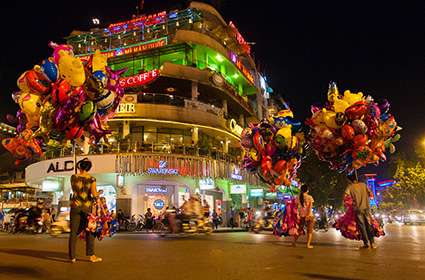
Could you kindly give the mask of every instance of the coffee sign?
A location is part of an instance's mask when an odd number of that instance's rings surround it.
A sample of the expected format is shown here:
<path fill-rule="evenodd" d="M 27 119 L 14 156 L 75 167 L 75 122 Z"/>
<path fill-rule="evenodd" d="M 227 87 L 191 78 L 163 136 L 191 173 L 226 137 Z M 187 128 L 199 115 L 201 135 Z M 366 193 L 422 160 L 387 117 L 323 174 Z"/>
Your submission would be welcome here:
<path fill-rule="evenodd" d="M 120 84 L 124 89 L 127 88 L 135 87 L 144 85 L 151 82 L 156 79 L 159 75 L 159 69 L 155 69 L 150 71 L 136 75 L 137 76 L 126 77 L 120 78 L 119 82 Z"/>

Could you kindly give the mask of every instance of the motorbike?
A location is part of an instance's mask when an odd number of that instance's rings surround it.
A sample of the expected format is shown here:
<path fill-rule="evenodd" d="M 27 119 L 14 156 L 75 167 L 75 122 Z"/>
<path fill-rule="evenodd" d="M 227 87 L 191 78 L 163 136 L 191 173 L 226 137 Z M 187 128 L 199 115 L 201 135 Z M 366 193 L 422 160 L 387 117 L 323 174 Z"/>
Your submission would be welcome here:
<path fill-rule="evenodd" d="M 204 217 L 191 216 L 177 215 L 175 221 L 176 224 L 175 231 L 173 232 L 168 222 L 167 224 L 167 228 L 165 228 L 165 232 L 163 232 L 162 236 L 165 236 L 166 232 L 171 233 L 182 233 L 189 234 L 202 233 L 209 234 L 213 232 L 213 224 L 208 218 Z"/>
<path fill-rule="evenodd" d="M 255 223 L 252 228 L 252 231 L 255 233 L 259 233 L 262 231 L 273 231 L 273 218 L 271 217 L 259 217 L 255 222 Z"/>
<path fill-rule="evenodd" d="M 50 230 L 50 235 L 54 237 L 55 237 L 63 233 L 69 233 L 70 231 L 70 222 L 69 211 L 67 212 L 61 212 L 56 219 L 51 225 Z"/>

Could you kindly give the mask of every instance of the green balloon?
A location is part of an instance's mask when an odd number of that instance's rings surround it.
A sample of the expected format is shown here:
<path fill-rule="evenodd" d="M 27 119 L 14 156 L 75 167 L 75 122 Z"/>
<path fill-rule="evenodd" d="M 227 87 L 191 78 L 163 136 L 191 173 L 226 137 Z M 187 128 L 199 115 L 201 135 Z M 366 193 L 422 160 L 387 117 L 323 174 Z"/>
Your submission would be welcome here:
<path fill-rule="evenodd" d="M 86 101 L 81 107 L 80 111 L 79 112 L 79 119 L 81 123 L 84 123 L 92 119 L 96 111 L 96 106 L 94 102 L 92 101 Z"/>

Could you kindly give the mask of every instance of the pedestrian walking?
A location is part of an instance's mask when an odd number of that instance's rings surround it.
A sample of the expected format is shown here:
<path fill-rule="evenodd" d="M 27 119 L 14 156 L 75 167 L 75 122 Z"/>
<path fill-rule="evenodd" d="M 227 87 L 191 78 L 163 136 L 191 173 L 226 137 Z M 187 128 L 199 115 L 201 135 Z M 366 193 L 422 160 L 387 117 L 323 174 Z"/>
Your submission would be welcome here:
<path fill-rule="evenodd" d="M 218 225 L 220 224 L 220 218 L 216 211 L 214 210 L 212 215 L 213 223 L 215 229 L 218 229 Z"/>
<path fill-rule="evenodd" d="M 76 166 L 78 173 L 71 176 L 71 185 L 73 193 L 71 200 L 70 222 L 71 228 L 69 240 L 69 257 L 72 263 L 76 263 L 76 244 L 78 236 L 82 231 L 85 231 L 86 250 L 86 254 L 91 262 L 99 262 L 103 260 L 96 256 L 94 250 L 94 237 L 92 233 L 86 230 L 87 224 L 87 219 L 93 204 L 93 200 L 98 199 L 98 193 L 96 187 L 96 179 L 89 174 L 92 164 L 88 158 L 84 158 L 78 162 Z"/>
<path fill-rule="evenodd" d="M 313 246 L 311 245 L 315 220 L 312 210 L 313 205 L 314 201 L 313 197 L 309 193 L 308 186 L 305 184 L 301 186 L 301 191 L 299 197 L 300 212 L 301 224 L 301 228 L 306 227 L 307 233 L 307 248 L 311 249 Z M 294 240 L 293 244 L 294 247 L 299 235 L 294 235 Z"/>
<path fill-rule="evenodd" d="M 370 220 L 371 215 L 370 210 L 370 202 L 369 198 L 371 194 L 365 183 L 359 182 L 355 173 L 351 173 L 347 177 L 350 182 L 345 192 L 345 195 L 349 195 L 353 200 L 353 207 L 356 217 L 356 221 L 360 230 L 362 239 L 364 244 L 361 248 L 376 248 L 374 242 L 374 238 L 373 229 Z"/>

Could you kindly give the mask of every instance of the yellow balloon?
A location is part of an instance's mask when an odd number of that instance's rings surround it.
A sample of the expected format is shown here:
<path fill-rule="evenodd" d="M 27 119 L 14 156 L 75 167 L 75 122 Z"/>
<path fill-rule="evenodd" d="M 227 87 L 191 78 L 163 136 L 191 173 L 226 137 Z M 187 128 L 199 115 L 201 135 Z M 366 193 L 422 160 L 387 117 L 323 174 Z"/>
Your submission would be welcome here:
<path fill-rule="evenodd" d="M 364 100 L 364 98 L 363 93 L 359 92 L 360 93 L 352 93 L 348 90 L 347 89 L 344 93 L 343 100 L 349 104 L 349 106 L 350 106 L 359 101 Z"/>
<path fill-rule="evenodd" d="M 72 86 L 76 87 L 84 85 L 85 80 L 85 74 L 83 65 L 80 59 L 72 56 L 67 52 L 63 51 L 59 51 L 60 56 L 58 65 L 60 77 L 68 82 Z"/>
<path fill-rule="evenodd" d="M 329 111 L 325 109 L 323 109 L 323 119 L 326 125 L 327 126 L 331 128 L 336 128 L 340 127 L 336 124 L 335 117 L 336 119 L 336 113 L 333 111 Z"/>
<path fill-rule="evenodd" d="M 329 86 L 328 93 L 327 92 L 328 100 L 328 101 L 333 102 L 339 97 L 339 92 L 337 87 L 335 83 L 331 83 Z"/>
<path fill-rule="evenodd" d="M 349 103 L 344 100 L 337 98 L 335 99 L 334 100 L 334 111 L 338 113 L 342 113 L 350 106 Z"/>
<path fill-rule="evenodd" d="M 277 135 L 281 135 L 282 136 L 286 139 L 291 139 L 292 135 L 291 126 L 286 126 L 282 128 L 281 128 L 277 131 Z"/>
<path fill-rule="evenodd" d="M 40 96 L 29 92 L 22 92 L 18 103 L 22 111 L 25 115 L 27 119 L 28 123 L 27 125 L 31 128 L 31 127 L 38 126 L 38 124 L 40 117 L 40 110 L 42 105 L 41 102 Z"/>
<path fill-rule="evenodd" d="M 285 110 L 280 110 L 277 114 L 278 117 L 292 117 L 293 119 L 293 112 L 289 109 L 283 109 Z"/>
<path fill-rule="evenodd" d="M 101 53 L 99 49 L 94 52 L 92 59 L 92 72 L 99 71 L 106 72 L 105 68 L 107 65 L 107 56 Z"/>

